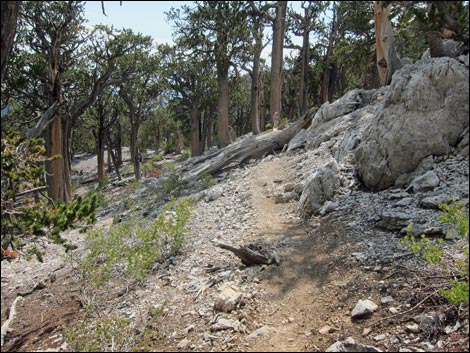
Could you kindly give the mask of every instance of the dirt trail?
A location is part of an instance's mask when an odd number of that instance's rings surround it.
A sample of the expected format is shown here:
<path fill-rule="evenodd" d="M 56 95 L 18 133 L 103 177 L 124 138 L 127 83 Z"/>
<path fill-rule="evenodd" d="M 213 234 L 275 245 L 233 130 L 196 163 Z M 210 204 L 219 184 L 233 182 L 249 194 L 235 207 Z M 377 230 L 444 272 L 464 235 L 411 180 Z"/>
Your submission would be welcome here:
<path fill-rule="evenodd" d="M 252 192 L 252 203 L 257 215 L 256 223 L 258 230 L 255 237 L 266 239 L 274 243 L 280 242 L 286 244 L 280 254 L 281 266 L 268 268 L 260 278 L 260 291 L 266 293 L 262 299 L 265 303 L 259 316 L 263 323 L 269 327 L 269 335 L 257 339 L 245 349 L 251 351 L 294 351 L 321 350 L 327 347 L 328 340 L 317 331 L 327 323 L 336 330 L 350 325 L 348 310 L 341 288 L 345 286 L 354 274 L 340 268 L 337 260 L 342 256 L 337 254 L 339 244 L 337 229 L 325 225 L 315 232 L 311 226 L 300 221 L 294 222 L 290 219 L 295 212 L 296 203 L 275 203 L 274 197 L 267 197 L 266 187 L 280 181 L 279 186 L 294 179 L 288 171 L 292 166 L 287 165 L 285 158 L 267 163 L 260 164 L 254 174 Z M 335 312 L 338 308 L 340 313 Z"/>

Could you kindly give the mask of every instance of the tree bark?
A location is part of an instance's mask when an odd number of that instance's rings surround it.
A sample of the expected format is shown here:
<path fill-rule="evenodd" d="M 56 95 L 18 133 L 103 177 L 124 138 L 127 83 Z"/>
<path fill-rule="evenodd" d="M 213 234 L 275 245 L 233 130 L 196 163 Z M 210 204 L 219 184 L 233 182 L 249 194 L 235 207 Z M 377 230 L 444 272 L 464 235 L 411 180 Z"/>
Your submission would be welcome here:
<path fill-rule="evenodd" d="M 307 110 L 308 102 L 307 103 L 308 91 L 308 79 L 309 57 L 309 51 L 310 47 L 309 38 L 311 28 L 308 8 L 304 8 L 303 26 L 303 30 L 302 37 L 303 38 L 302 45 L 302 54 L 301 77 L 300 83 L 299 102 L 299 116 L 303 116 Z"/>
<path fill-rule="evenodd" d="M 104 137 L 102 133 L 103 132 L 98 132 L 97 141 L 97 154 L 98 176 L 98 181 L 100 185 L 104 185 L 105 179 L 106 178 L 105 167 L 104 156 L 105 152 Z"/>
<path fill-rule="evenodd" d="M 224 62 L 217 64 L 218 95 L 218 123 L 217 127 L 218 139 L 218 146 L 222 148 L 230 144 L 231 142 L 229 131 L 229 98 L 228 75 L 228 65 Z"/>
<path fill-rule="evenodd" d="M 257 134 L 261 132 L 260 123 L 259 98 L 259 92 L 260 60 L 262 49 L 262 26 L 259 19 L 255 19 L 254 27 L 253 31 L 255 38 L 254 54 L 253 63 L 253 67 L 251 81 L 250 111 L 251 125 L 252 130 L 253 134 Z"/>
<path fill-rule="evenodd" d="M 332 90 L 330 86 L 332 69 L 332 62 L 331 58 L 333 51 L 334 44 L 336 39 L 338 28 L 337 12 L 336 8 L 336 4 L 333 4 L 333 16 L 332 25 L 330 33 L 328 47 L 326 55 L 324 62 L 325 67 L 324 67 L 321 87 L 320 91 L 321 101 L 323 103 L 327 102 L 331 102 L 332 94 L 331 95 Z"/>
<path fill-rule="evenodd" d="M 122 153 L 122 148 L 121 125 L 119 121 L 117 121 L 116 126 L 116 135 L 115 145 L 116 159 L 116 163 L 119 167 L 120 166 L 123 164 Z"/>
<path fill-rule="evenodd" d="M 202 151 L 201 147 L 200 126 L 200 119 L 199 104 L 197 101 L 193 101 L 191 108 L 191 155 L 192 157 L 200 155 Z"/>
<path fill-rule="evenodd" d="M 401 63 L 395 48 L 393 32 L 390 20 L 388 19 L 389 13 L 389 7 L 382 7 L 381 2 L 379 1 L 374 1 L 374 16 L 375 24 L 376 46 L 376 61 L 381 85 L 388 85 L 392 78 L 394 72 L 401 68 Z"/>
<path fill-rule="evenodd" d="M 66 119 L 65 123 L 62 124 L 63 128 L 63 160 L 64 190 L 64 200 L 68 203 L 72 201 L 72 186 L 71 175 L 72 177 L 71 169 L 72 157 L 71 159 L 72 151 L 72 146 L 73 124 L 73 120 L 69 119 Z"/>
<path fill-rule="evenodd" d="M 110 136 L 109 131 L 107 131 L 106 136 L 108 148 L 108 151 L 110 151 L 110 155 L 112 163 L 115 169 L 116 175 L 117 173 L 118 180 L 121 180 L 122 178 L 119 171 L 119 165 L 114 152 L 112 148 L 112 142 Z"/>
<path fill-rule="evenodd" d="M 64 177 L 63 168 L 64 164 L 63 159 L 63 153 L 62 148 L 63 144 L 61 120 L 60 116 L 57 112 L 51 124 L 46 131 L 45 139 L 47 155 L 48 158 L 55 156 L 55 159 L 46 162 L 47 181 L 48 191 L 48 196 L 53 200 L 66 201 L 64 195 Z"/>
<path fill-rule="evenodd" d="M 138 135 L 140 123 L 140 116 L 141 112 L 140 109 L 136 109 L 132 100 L 128 93 L 123 89 L 121 87 L 120 95 L 128 107 L 129 111 L 129 116 L 131 128 L 130 147 L 131 160 L 133 165 L 134 172 L 136 180 L 140 180 L 141 176 L 140 171 L 140 158 L 138 140 Z"/>
<path fill-rule="evenodd" d="M 282 119 L 282 74 L 283 52 L 285 25 L 287 6 L 287 1 L 277 1 L 276 16 L 273 25 L 273 40 L 272 53 L 271 76 L 270 108 L 270 112 L 273 128 L 277 129 L 278 127 L 279 119 Z M 275 118 L 277 112 L 278 119 Z"/>
<path fill-rule="evenodd" d="M 264 84 L 263 73 L 264 72 L 260 71 L 259 76 L 259 81 L 258 85 L 259 89 L 259 120 L 260 132 L 263 132 L 265 129 L 265 116 L 266 112 L 265 107 L 265 103 Z"/>
<path fill-rule="evenodd" d="M 305 30 L 303 34 L 302 57 L 302 61 L 301 76 L 300 85 L 299 102 L 300 116 L 304 115 L 307 109 L 307 100 L 308 76 L 309 52 L 309 35 L 310 31 Z"/>
<path fill-rule="evenodd" d="M 21 5 L 21 1 L 2 1 L 1 4 L 1 83 L 5 82 L 4 81 L 5 74 L 8 61 L 13 45 L 16 32 L 17 24 L 17 19 Z"/>

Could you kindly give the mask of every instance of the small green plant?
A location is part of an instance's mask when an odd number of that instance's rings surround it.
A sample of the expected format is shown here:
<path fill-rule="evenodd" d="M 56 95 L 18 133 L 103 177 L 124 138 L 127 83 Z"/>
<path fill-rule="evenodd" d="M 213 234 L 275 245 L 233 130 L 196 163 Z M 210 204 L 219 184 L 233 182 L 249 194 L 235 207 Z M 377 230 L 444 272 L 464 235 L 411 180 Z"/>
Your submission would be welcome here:
<path fill-rule="evenodd" d="M 440 247 L 443 243 L 443 239 L 438 239 L 434 242 L 427 238 L 424 234 L 420 236 L 420 240 L 416 240 L 416 239 L 412 234 L 413 229 L 411 225 L 408 225 L 407 229 L 408 231 L 403 240 L 401 241 L 402 245 L 406 246 L 416 254 L 420 254 L 423 259 L 431 263 L 440 265 L 442 262 L 442 257 L 443 253 Z"/>
<path fill-rule="evenodd" d="M 140 184 L 140 181 L 139 180 L 135 180 L 129 184 L 128 189 L 131 191 L 133 191 L 139 188 Z"/>
<path fill-rule="evenodd" d="M 41 251 L 35 246 L 31 247 L 33 248 L 28 249 L 27 254 L 30 256 L 35 255 L 37 259 L 39 262 L 43 263 L 43 255 Z"/>
<path fill-rule="evenodd" d="M 95 288 L 107 282 L 112 278 L 121 278 L 127 281 L 133 281 L 143 279 L 152 269 L 155 264 L 160 260 L 168 258 L 177 253 L 185 241 L 185 236 L 188 231 L 186 224 L 191 214 L 192 204 L 190 199 L 172 200 L 162 209 L 158 218 L 149 224 L 145 225 L 145 220 L 133 217 L 130 221 L 113 224 L 107 235 L 102 229 L 95 229 L 89 232 L 87 238 L 89 252 L 80 265 L 84 279 Z"/>
<path fill-rule="evenodd" d="M 164 180 L 162 184 L 163 188 L 163 192 L 167 195 L 169 195 L 172 197 L 179 197 L 186 186 L 186 183 L 182 182 L 179 178 L 179 176 L 175 174 L 171 174 L 168 178 Z"/>
<path fill-rule="evenodd" d="M 440 222 L 448 227 L 447 233 L 450 238 L 454 237 L 455 234 L 459 237 L 468 237 L 469 233 L 469 221 L 465 214 L 466 210 L 465 204 L 462 202 L 456 202 L 455 198 L 451 199 L 452 204 L 440 204 L 439 207 L 442 211 L 440 215 Z"/>
<path fill-rule="evenodd" d="M 131 332 L 130 320 L 126 319 L 119 315 L 114 315 L 109 317 L 96 319 L 94 320 L 88 317 L 64 331 L 64 335 L 68 344 L 72 347 L 74 351 L 87 352 L 107 351 L 116 349 L 123 346 L 131 340 L 133 336 Z"/>
<path fill-rule="evenodd" d="M 184 149 L 184 151 L 183 149 L 179 158 L 180 161 L 182 161 L 186 160 L 191 157 L 191 151 L 188 149 Z"/>
<path fill-rule="evenodd" d="M 199 179 L 197 183 L 202 189 L 206 189 L 211 187 L 218 184 L 217 180 L 214 177 L 209 174 L 205 174 Z"/>
<path fill-rule="evenodd" d="M 158 162 L 163 160 L 164 158 L 162 154 L 152 154 L 150 158 L 153 163 Z"/>
<path fill-rule="evenodd" d="M 173 172 L 176 168 L 176 164 L 173 162 L 166 162 L 163 164 L 166 169 L 170 172 Z"/>
<path fill-rule="evenodd" d="M 441 289 L 440 294 L 451 303 L 457 305 L 463 302 L 468 305 L 469 301 L 469 248 L 467 243 L 464 249 L 465 260 L 456 260 L 453 264 L 457 272 L 457 277 L 450 281 L 450 289 Z M 449 237 L 468 238 L 469 232 L 469 221 L 465 204 L 461 202 L 456 203 L 454 198 L 451 204 L 440 204 L 439 207 L 442 211 L 440 215 L 440 222 L 448 227 L 447 232 Z M 412 234 L 412 226 L 408 225 L 408 233 L 401 243 L 417 254 L 419 254 L 427 261 L 445 268 L 445 264 L 443 262 L 442 239 L 438 239 L 437 244 L 430 241 L 425 235 L 421 235 L 421 240 L 416 240 Z"/>

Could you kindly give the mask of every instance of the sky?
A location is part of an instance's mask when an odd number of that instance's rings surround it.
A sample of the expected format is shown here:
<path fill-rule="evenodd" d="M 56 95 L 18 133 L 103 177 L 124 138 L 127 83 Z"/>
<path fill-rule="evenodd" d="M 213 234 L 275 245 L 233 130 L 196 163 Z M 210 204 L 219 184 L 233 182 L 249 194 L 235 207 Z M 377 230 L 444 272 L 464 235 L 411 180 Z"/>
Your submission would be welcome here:
<path fill-rule="evenodd" d="M 104 24 L 113 25 L 116 29 L 126 28 L 130 28 L 136 33 L 141 33 L 145 35 L 150 35 L 158 44 L 165 43 L 172 44 L 172 37 L 173 29 L 171 24 L 167 22 L 165 12 L 169 11 L 172 7 L 176 8 L 181 8 L 183 4 L 190 4 L 194 1 L 123 1 L 121 6 L 119 1 L 104 1 L 106 16 L 102 14 L 101 1 L 86 1 L 85 8 L 85 17 L 88 21 L 87 25 Z M 263 57 L 268 58 L 272 47 L 268 45 L 263 52 Z M 301 45 L 301 37 L 293 37 L 293 43 Z M 290 1 L 290 6 L 292 6 L 300 8 L 300 2 Z M 291 50 L 284 50 L 286 55 L 290 55 Z"/>
<path fill-rule="evenodd" d="M 170 24 L 166 20 L 165 12 L 169 11 L 172 7 L 179 8 L 184 4 L 191 4 L 193 1 L 123 1 L 121 6 L 119 1 L 104 1 L 106 16 L 102 14 L 101 1 L 86 1 L 85 10 L 85 18 L 89 21 L 88 24 L 92 25 L 101 23 L 111 25 L 118 29 L 125 28 L 131 28 L 134 32 L 152 36 L 157 43 L 172 43 L 172 34 L 173 30 Z"/>

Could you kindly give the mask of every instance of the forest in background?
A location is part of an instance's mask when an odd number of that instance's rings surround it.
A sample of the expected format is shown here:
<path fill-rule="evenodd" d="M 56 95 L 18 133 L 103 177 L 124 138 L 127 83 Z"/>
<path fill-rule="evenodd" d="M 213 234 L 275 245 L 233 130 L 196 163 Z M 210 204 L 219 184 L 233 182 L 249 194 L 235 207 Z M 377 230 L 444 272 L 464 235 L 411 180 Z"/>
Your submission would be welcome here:
<path fill-rule="evenodd" d="M 155 45 L 151 38 L 126 29 L 118 30 L 105 26 L 86 27 L 83 1 L 42 2 L 26 1 L 4 1 L 2 7 L 2 250 L 12 241 L 5 236 L 20 226 L 20 233 L 37 233 L 46 225 L 53 225 L 57 232 L 78 219 L 86 218 L 96 206 L 96 201 L 73 200 L 71 160 L 75 154 L 95 152 L 98 157 L 98 177 L 101 184 L 106 183 L 105 156 L 107 151 L 108 165 L 118 171 L 122 161 L 122 146 L 129 146 L 136 180 L 141 177 L 141 158 L 147 149 L 198 156 L 213 146 L 224 147 L 246 133 L 258 134 L 267 129 L 280 128 L 301 118 L 309 107 L 331 102 L 353 88 L 373 88 L 389 83 L 392 73 L 407 60 L 418 60 L 429 46 L 432 56 L 442 56 L 439 50 L 442 40 L 451 38 L 468 46 L 468 1 L 373 2 L 369 1 L 302 1 L 301 12 L 294 12 L 287 1 L 201 1 L 171 10 L 166 16 L 174 28 L 174 46 Z M 378 37 L 388 42 L 384 58 L 379 58 Z M 266 46 L 272 46 L 271 61 L 261 58 L 261 51 Z M 283 58 L 283 48 L 297 49 L 294 59 Z M 291 44 L 294 36 L 302 37 L 302 47 Z M 40 202 L 57 210 L 52 218 L 49 209 L 38 207 Z M 376 36 L 378 29 L 386 34 Z"/>

